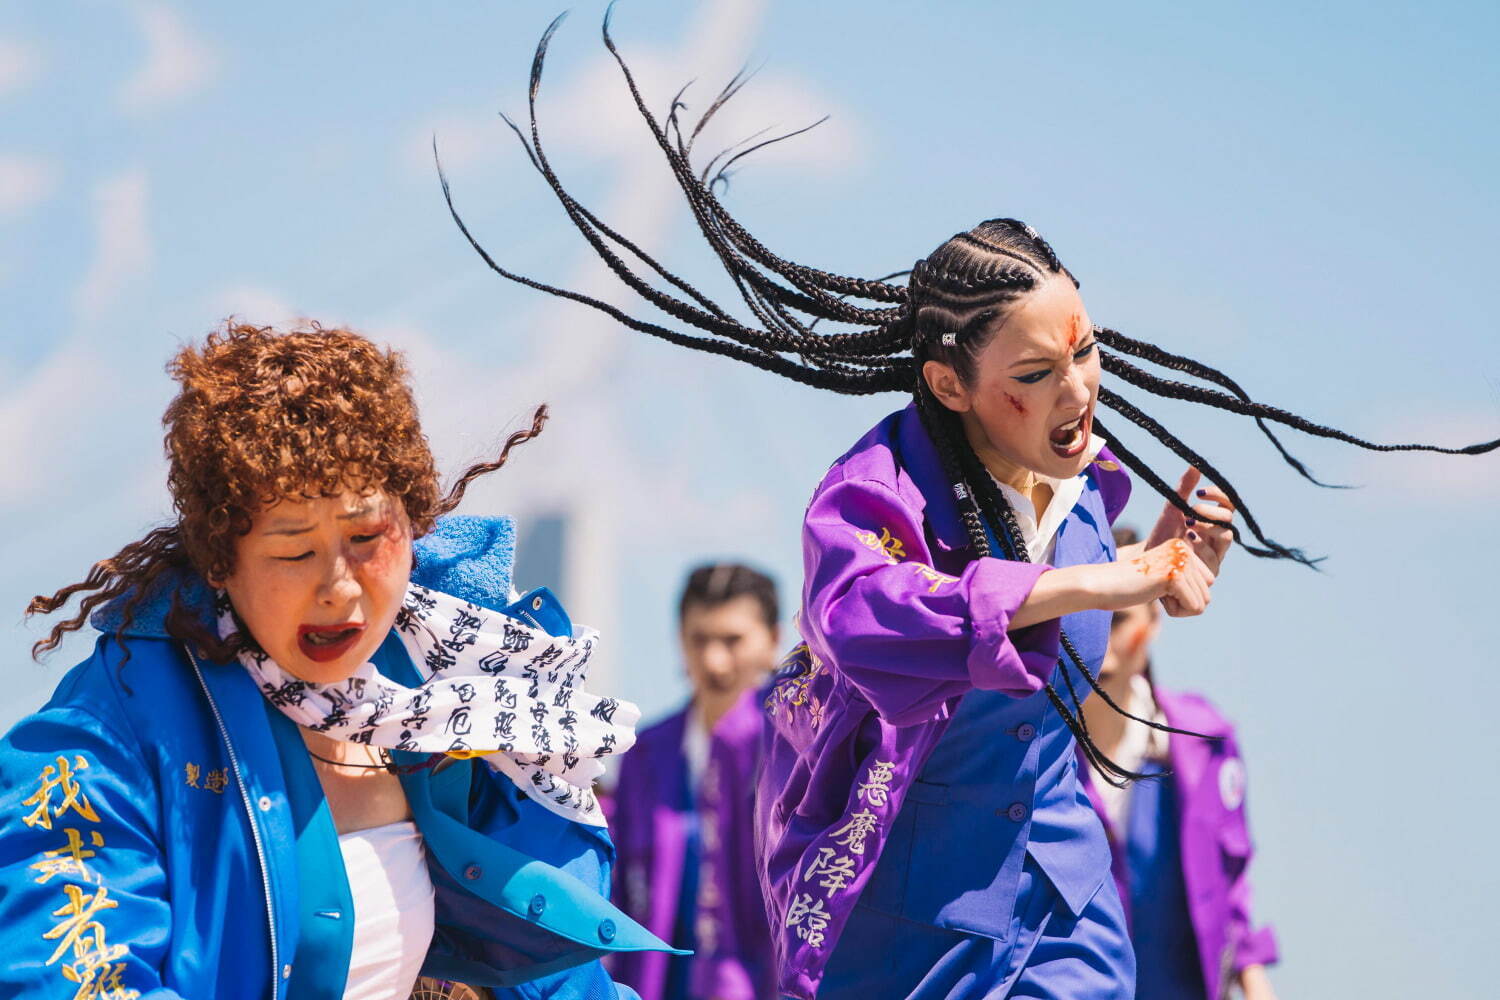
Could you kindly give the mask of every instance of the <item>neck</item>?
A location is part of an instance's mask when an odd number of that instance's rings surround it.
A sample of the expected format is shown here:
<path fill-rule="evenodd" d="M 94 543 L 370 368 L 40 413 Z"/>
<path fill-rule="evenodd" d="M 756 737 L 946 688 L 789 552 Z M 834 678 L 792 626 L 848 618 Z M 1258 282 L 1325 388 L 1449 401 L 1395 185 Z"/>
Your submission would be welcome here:
<path fill-rule="evenodd" d="M 694 699 L 695 710 L 705 730 L 712 732 L 719 720 L 723 718 L 739 699 L 739 693 L 699 692 Z"/>
<path fill-rule="evenodd" d="M 1105 703 L 1104 699 L 1096 696 L 1085 701 L 1082 710 L 1088 730 L 1094 742 L 1105 755 L 1113 757 L 1123 741 L 1129 720 Z M 1118 705 L 1128 710 L 1133 678 L 1141 673 L 1144 668 L 1143 663 L 1140 670 L 1119 669 L 1099 677 L 1100 688 Z"/>
<path fill-rule="evenodd" d="M 964 412 L 962 419 L 966 438 L 981 463 L 996 480 L 1015 489 L 1028 497 L 1037 484 L 1037 476 L 1033 471 L 1001 454 L 989 443 L 972 414 Z"/>

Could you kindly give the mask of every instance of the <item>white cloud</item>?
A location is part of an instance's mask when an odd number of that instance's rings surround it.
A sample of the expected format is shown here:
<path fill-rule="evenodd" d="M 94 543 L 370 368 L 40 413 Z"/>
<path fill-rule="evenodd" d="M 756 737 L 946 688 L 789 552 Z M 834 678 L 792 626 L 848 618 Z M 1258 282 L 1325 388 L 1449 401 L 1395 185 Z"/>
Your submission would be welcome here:
<path fill-rule="evenodd" d="M 76 296 L 76 307 L 80 320 L 87 322 L 98 318 L 129 283 L 150 271 L 152 251 L 147 218 L 148 184 L 144 171 L 135 170 L 100 183 L 95 190 L 97 217 L 96 247 L 94 260 Z"/>
<path fill-rule="evenodd" d="M 75 340 L 59 348 L 34 371 L 0 397 L 0 467 L 10 471 L 0 478 L 0 510 L 10 509 L 34 498 L 41 490 L 55 488 L 44 469 L 69 466 L 69 461 L 58 462 L 59 456 L 80 454 L 72 445 L 84 439 L 88 429 L 100 415 L 88 401 L 103 401 L 112 386 L 107 366 L 81 341 Z"/>
<path fill-rule="evenodd" d="M 39 54 L 33 49 L 13 39 L 0 39 L 0 97 L 8 96 L 25 88 L 38 77 L 42 61 Z"/>
<path fill-rule="evenodd" d="M 767 168 L 829 174 L 858 159 L 865 143 L 853 113 L 805 79 L 771 68 L 758 71 L 738 95 L 719 110 L 695 145 L 694 160 L 700 167 L 719 151 L 765 129 L 763 139 L 799 129 L 827 116 L 829 120 L 803 135 L 767 148 L 744 161 Z M 639 167 L 649 177 L 666 177 L 666 167 L 634 103 L 617 63 L 588 32 L 568 31 L 565 24 L 552 46 L 593 44 L 596 50 L 577 72 L 566 78 L 545 77 L 538 98 L 538 115 L 544 145 L 557 167 L 563 154 L 581 154 L 614 162 L 618 171 Z M 661 121 L 670 99 L 687 80 L 697 80 L 684 95 L 686 124 L 691 125 L 741 64 L 763 5 L 761 0 L 704 4 L 682 47 L 677 51 L 618 38 L 623 26 L 616 24 L 617 40 L 651 112 Z M 432 170 L 432 142 L 435 134 L 445 169 L 452 175 L 493 162 L 525 162 L 513 136 L 493 110 L 469 114 L 450 112 L 433 115 L 404 145 L 403 158 L 410 169 Z M 517 88 L 513 101 L 505 110 L 524 130 L 527 112 L 524 90 Z"/>
<path fill-rule="evenodd" d="M 39 157 L 0 154 L 0 217 L 18 214 L 42 202 L 52 194 L 56 186 L 56 166 Z"/>
<path fill-rule="evenodd" d="M 135 75 L 128 79 L 119 91 L 118 100 L 123 110 L 135 114 L 144 113 L 185 98 L 201 90 L 211 79 L 218 65 L 216 54 L 207 41 L 192 32 L 174 10 L 164 4 L 143 2 L 133 5 L 132 11 L 145 38 L 147 50 L 145 63 Z"/>

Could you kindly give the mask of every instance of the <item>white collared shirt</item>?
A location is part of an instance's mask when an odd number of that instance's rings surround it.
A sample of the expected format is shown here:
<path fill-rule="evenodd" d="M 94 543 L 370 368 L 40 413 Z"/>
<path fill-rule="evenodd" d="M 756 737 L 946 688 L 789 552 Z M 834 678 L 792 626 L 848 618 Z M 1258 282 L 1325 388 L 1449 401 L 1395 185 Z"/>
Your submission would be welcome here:
<path fill-rule="evenodd" d="M 1115 763 L 1132 772 L 1139 772 L 1146 761 L 1165 761 L 1169 757 L 1168 734 L 1127 718 L 1120 744 L 1110 756 Z M 1132 786 L 1116 787 L 1096 773 L 1095 786 L 1105 813 L 1114 830 L 1122 833 Z M 1123 707 L 1132 715 L 1161 724 L 1166 721 L 1155 701 L 1150 682 L 1143 674 L 1131 678 L 1128 697 Z"/>
<path fill-rule="evenodd" d="M 1032 502 L 1012 486 L 993 480 L 1015 513 L 1031 562 L 1036 563 L 1050 562 L 1054 554 L 1056 537 L 1060 528 L 1082 495 L 1086 485 L 1085 473 L 1081 472 L 1076 476 L 1063 480 L 1038 475 L 1038 482 L 1048 484 L 1052 489 L 1052 496 L 1038 524 Z M 1100 435 L 1092 434 L 1087 450 L 1088 458 L 1092 462 L 1107 443 Z"/>
<path fill-rule="evenodd" d="M 711 750 L 709 728 L 704 725 L 700 709 L 696 702 L 688 710 L 684 728 L 683 751 L 691 788 L 696 792 L 706 770 Z"/>

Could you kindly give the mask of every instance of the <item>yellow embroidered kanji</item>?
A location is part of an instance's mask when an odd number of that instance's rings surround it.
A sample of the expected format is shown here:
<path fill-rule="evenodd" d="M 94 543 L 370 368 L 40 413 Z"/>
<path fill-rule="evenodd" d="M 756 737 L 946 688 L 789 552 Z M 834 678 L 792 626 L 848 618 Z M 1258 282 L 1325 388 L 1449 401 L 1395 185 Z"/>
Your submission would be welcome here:
<path fill-rule="evenodd" d="M 42 873 L 33 880 L 39 884 L 44 884 L 56 875 L 73 876 L 85 880 L 89 880 L 89 871 L 84 863 L 85 859 L 95 857 L 98 852 L 85 848 L 81 831 L 70 827 L 64 830 L 68 840 L 67 847 L 43 852 L 43 859 L 28 866 Z M 91 830 L 90 837 L 93 847 L 104 847 L 104 840 L 99 832 Z"/>
<path fill-rule="evenodd" d="M 868 548 L 881 553 L 889 563 L 895 564 L 905 559 L 906 555 L 903 542 L 891 534 L 888 528 L 882 526 L 880 536 L 871 531 L 856 531 L 856 538 Z"/>
<path fill-rule="evenodd" d="M 222 794 L 229 783 L 227 767 L 208 771 L 203 780 L 203 788 L 217 794 Z"/>
<path fill-rule="evenodd" d="M 865 847 L 865 840 L 876 830 L 878 817 L 867 809 L 863 809 L 851 815 L 845 826 L 829 835 L 838 839 L 834 843 L 848 847 L 851 853 L 863 855 Z"/>
<path fill-rule="evenodd" d="M 100 885 L 93 895 L 85 894 L 79 886 L 68 884 L 62 887 L 69 901 L 51 914 L 64 919 L 42 936 L 47 940 L 59 940 L 57 948 L 45 964 L 54 964 L 71 947 L 77 960 L 82 960 L 97 952 L 111 961 L 125 954 L 125 947 L 110 948 L 106 940 L 105 927 L 94 918 L 100 911 L 117 907 L 118 903 L 108 897 L 107 887 Z"/>
<path fill-rule="evenodd" d="M 935 593 L 940 585 L 958 582 L 958 578 L 940 573 L 924 563 L 913 563 L 908 564 L 916 574 L 930 583 L 929 593 Z"/>
<path fill-rule="evenodd" d="M 99 818 L 76 778 L 76 774 L 88 768 L 87 760 L 80 755 L 76 755 L 72 764 L 63 756 L 57 756 L 55 765 L 47 765 L 39 775 L 39 786 L 36 792 L 23 801 L 23 805 L 34 806 L 33 811 L 22 819 L 29 826 L 52 830 L 52 820 L 62 816 L 71 809 L 91 822 L 99 822 Z M 63 800 L 54 806 L 52 800 L 59 789 Z"/>
<path fill-rule="evenodd" d="M 889 787 L 894 775 L 894 761 L 877 761 L 867 770 L 865 779 L 857 788 L 857 797 L 861 800 L 875 806 L 883 807 L 888 803 Z"/>
<path fill-rule="evenodd" d="M 185 775 L 185 784 L 190 787 L 199 788 L 199 781 L 201 773 L 200 766 L 191 762 L 187 762 L 184 767 Z"/>
<path fill-rule="evenodd" d="M 71 1000 L 137 1000 L 140 995 L 139 991 L 126 988 L 120 980 L 126 965 L 109 959 L 95 960 L 91 957 L 63 968 L 63 976 L 70 981 L 78 983 L 78 988 Z"/>

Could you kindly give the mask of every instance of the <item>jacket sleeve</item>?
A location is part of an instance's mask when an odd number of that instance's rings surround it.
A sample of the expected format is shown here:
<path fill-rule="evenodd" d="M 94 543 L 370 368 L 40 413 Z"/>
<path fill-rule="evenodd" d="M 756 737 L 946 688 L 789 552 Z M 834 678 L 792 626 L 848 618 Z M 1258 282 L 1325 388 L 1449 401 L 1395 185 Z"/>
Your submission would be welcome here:
<path fill-rule="evenodd" d="M 609 894 L 615 850 L 609 834 L 563 818 L 545 810 L 522 795 L 509 778 L 489 767 L 474 767 L 475 779 L 483 784 L 471 803 L 471 822 L 477 830 L 497 826 L 509 828 L 511 845 L 546 863 L 562 868 L 607 899 Z M 640 1000 L 632 988 L 614 983 L 599 959 L 535 979 L 507 988 L 493 989 L 494 1000 Z M 513 804 L 510 810 L 498 807 L 494 798 Z M 495 814 L 519 815 L 519 820 L 506 821 Z"/>
<path fill-rule="evenodd" d="M 1278 947 L 1273 927 L 1266 925 L 1256 928 L 1251 921 L 1252 887 L 1249 874 L 1253 853 L 1248 826 L 1248 796 L 1231 815 L 1230 822 L 1238 826 L 1235 839 L 1244 846 L 1243 862 L 1231 876 L 1228 895 L 1229 917 L 1228 940 L 1236 942 L 1233 970 L 1236 975 L 1249 965 L 1273 965 L 1278 959 Z M 1237 744 L 1231 736 L 1224 747 L 1235 760 L 1244 761 Z"/>
<path fill-rule="evenodd" d="M 75 707 L 54 707 L 25 718 L 0 743 L 0 925 L 4 930 L 6 960 L 0 963 L 0 996 L 28 998 L 144 998 L 172 1000 L 180 995 L 161 986 L 161 970 L 170 938 L 171 919 L 157 828 L 159 809 L 155 784 L 138 746 L 91 713 Z"/>
<path fill-rule="evenodd" d="M 814 499 L 803 524 L 806 585 L 803 626 L 883 718 L 900 726 L 928 719 L 944 701 L 975 688 L 1000 691 L 1021 698 L 1044 687 L 1058 655 L 1058 623 L 1054 620 L 1009 633 L 1009 622 L 1029 595 L 1038 578 L 1052 567 L 986 557 L 973 560 L 957 578 L 937 572 L 932 566 L 920 516 L 887 485 L 870 480 L 839 480 L 826 485 Z"/>

